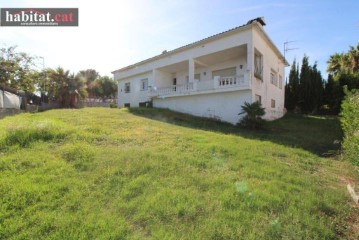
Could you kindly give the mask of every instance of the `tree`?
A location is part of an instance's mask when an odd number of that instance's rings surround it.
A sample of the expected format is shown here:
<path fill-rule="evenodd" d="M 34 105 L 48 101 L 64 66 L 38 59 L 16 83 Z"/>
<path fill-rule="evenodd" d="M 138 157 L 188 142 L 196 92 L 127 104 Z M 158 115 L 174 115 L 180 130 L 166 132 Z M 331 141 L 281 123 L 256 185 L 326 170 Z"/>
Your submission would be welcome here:
<path fill-rule="evenodd" d="M 83 70 L 79 71 L 78 75 L 83 78 L 86 84 L 86 88 L 89 90 L 91 88 L 91 84 L 97 79 L 101 76 L 99 74 L 95 69 L 86 69 L 88 70 Z M 89 93 L 91 92 L 90 90 Z"/>
<path fill-rule="evenodd" d="M 296 63 L 296 62 L 295 58 L 292 65 L 289 76 L 289 82 L 286 84 L 285 89 L 285 106 L 287 110 L 291 111 L 295 109 L 297 105 L 299 96 L 299 67 Z"/>
<path fill-rule="evenodd" d="M 312 67 L 309 63 L 309 59 L 308 56 L 304 56 L 302 60 L 302 64 L 299 72 L 299 66 L 297 65 L 295 59 L 292 65 L 289 76 L 289 81 L 285 87 L 286 92 L 285 95 L 285 105 L 288 111 L 292 111 L 298 109 L 302 112 L 307 113 L 315 113 L 319 111 L 323 104 L 324 100 L 324 82 L 320 71 L 318 71 L 316 62 Z"/>
<path fill-rule="evenodd" d="M 103 101 L 110 98 L 114 98 L 116 95 L 117 90 L 117 86 L 116 82 L 109 77 L 108 76 L 104 76 L 97 79 L 93 82 L 92 83 L 89 90 L 89 94 L 93 97 L 102 98 Z"/>
<path fill-rule="evenodd" d="M 336 53 L 331 55 L 327 63 L 327 70 L 332 76 L 332 82 L 330 87 L 331 88 L 332 95 L 328 95 L 328 90 L 326 90 L 327 102 L 332 102 L 331 109 L 334 113 L 339 113 L 340 109 L 340 106 L 345 94 L 342 87 L 347 86 L 348 90 L 357 89 L 359 88 L 359 42 L 356 47 L 349 46 L 349 52 L 343 53 Z M 332 99 L 328 99 L 329 96 Z M 329 77 L 328 80 L 329 83 Z"/>
<path fill-rule="evenodd" d="M 247 114 L 240 120 L 239 125 L 241 126 L 252 129 L 258 129 L 262 126 L 263 122 L 262 118 L 265 114 L 265 110 L 260 103 L 256 101 L 257 102 L 250 103 L 246 102 L 241 106 L 242 110 L 243 111 L 237 115 Z"/>
<path fill-rule="evenodd" d="M 0 84 L 6 86 L 19 90 L 30 92 L 32 93 L 35 92 L 38 78 L 33 78 L 35 71 L 34 69 L 35 65 L 35 58 L 25 53 L 16 51 L 16 46 L 10 46 L 12 47 L 4 48 L 6 47 L 0 49 Z"/>
<path fill-rule="evenodd" d="M 309 58 L 306 56 L 304 56 L 302 62 L 299 81 L 300 83 L 300 87 L 299 98 L 298 102 L 300 106 L 302 111 L 308 113 L 312 108 L 311 98 L 312 92 L 312 87 L 311 76 L 312 78 L 311 72 L 311 68 L 309 65 Z"/>
<path fill-rule="evenodd" d="M 84 79 L 78 74 L 76 75 L 72 74 L 67 70 L 66 72 L 63 68 L 59 67 L 56 69 L 48 69 L 48 95 L 53 99 L 57 100 L 61 107 L 75 107 L 75 98 L 80 97 L 87 97 L 87 92 L 86 92 Z"/>

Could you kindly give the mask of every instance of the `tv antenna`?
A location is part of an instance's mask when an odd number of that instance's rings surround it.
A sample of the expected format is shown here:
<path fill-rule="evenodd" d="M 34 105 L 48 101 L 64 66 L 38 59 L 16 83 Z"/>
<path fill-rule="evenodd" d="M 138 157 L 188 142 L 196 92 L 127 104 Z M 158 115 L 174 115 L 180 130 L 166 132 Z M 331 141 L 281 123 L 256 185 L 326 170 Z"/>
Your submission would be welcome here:
<path fill-rule="evenodd" d="M 289 46 L 288 46 L 290 43 L 297 42 L 296 40 L 294 41 L 288 41 L 284 42 L 284 49 L 283 53 L 284 55 L 284 59 L 286 62 L 286 58 L 285 55 L 286 57 L 286 52 L 293 50 L 300 49 L 298 48 L 289 48 Z"/>

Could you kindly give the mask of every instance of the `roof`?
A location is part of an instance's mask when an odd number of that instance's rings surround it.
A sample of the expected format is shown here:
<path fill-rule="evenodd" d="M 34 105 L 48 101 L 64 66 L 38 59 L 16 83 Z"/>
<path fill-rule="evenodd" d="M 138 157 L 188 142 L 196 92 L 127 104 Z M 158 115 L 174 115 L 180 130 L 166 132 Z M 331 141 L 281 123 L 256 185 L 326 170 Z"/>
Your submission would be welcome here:
<path fill-rule="evenodd" d="M 260 17 L 250 20 L 245 24 L 228 30 L 208 37 L 191 43 L 169 51 L 164 51 L 160 54 L 155 56 L 141 61 L 122 68 L 116 70 L 112 72 L 113 74 L 118 71 L 120 71 L 127 70 L 150 61 L 166 56 L 171 55 L 171 54 L 179 51 L 193 46 L 203 42 L 209 40 L 213 39 L 221 35 L 223 35 L 227 33 L 233 32 L 239 29 L 241 29 L 247 26 L 257 22 L 262 26 L 265 26 L 266 24 L 264 20 L 264 17 Z M 267 35 L 266 35 L 275 48 L 276 48 L 272 41 L 271 41 Z M 280 51 L 277 49 L 279 54 L 281 55 Z M 285 58 L 282 55 L 283 59 Z"/>

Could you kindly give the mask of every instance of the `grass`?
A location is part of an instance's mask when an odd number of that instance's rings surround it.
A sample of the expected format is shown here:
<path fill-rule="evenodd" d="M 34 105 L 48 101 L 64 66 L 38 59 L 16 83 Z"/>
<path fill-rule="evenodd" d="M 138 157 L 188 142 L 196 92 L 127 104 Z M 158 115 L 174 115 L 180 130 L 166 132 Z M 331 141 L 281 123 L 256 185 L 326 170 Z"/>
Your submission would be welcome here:
<path fill-rule="evenodd" d="M 267 124 L 266 130 L 256 133 L 239 129 L 235 127 L 164 110 L 146 109 L 113 109 L 87 108 L 79 110 L 55 110 L 34 114 L 24 114 L 0 120 L 0 239 L 256 239 L 336 239 L 353 237 L 356 233 L 350 233 L 348 218 L 353 212 L 344 184 L 338 180 L 344 176 L 358 181 L 358 177 L 349 163 L 338 160 L 334 155 L 340 147 L 335 142 L 342 138 L 337 118 L 322 118 L 290 116 Z"/>

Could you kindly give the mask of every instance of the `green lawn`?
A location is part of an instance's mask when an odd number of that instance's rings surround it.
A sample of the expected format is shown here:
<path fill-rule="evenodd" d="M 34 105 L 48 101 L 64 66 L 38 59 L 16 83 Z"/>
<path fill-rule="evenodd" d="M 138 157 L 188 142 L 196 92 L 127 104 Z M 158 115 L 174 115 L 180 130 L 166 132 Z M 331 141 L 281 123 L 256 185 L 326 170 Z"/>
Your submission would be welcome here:
<path fill-rule="evenodd" d="M 336 154 L 340 146 L 336 142 L 341 140 L 341 132 L 337 118 L 321 118 L 297 116 L 292 115 L 266 124 L 265 129 L 259 132 L 254 132 L 238 129 L 230 125 L 217 123 L 164 110 L 146 109 L 122 109 L 87 108 L 78 110 L 55 110 L 34 114 L 22 114 L 0 120 L 0 239 L 333 239 L 353 237 L 349 231 L 347 217 L 353 214 L 351 200 L 341 179 L 348 178 L 359 180 L 350 164 L 340 160 Z"/>

